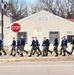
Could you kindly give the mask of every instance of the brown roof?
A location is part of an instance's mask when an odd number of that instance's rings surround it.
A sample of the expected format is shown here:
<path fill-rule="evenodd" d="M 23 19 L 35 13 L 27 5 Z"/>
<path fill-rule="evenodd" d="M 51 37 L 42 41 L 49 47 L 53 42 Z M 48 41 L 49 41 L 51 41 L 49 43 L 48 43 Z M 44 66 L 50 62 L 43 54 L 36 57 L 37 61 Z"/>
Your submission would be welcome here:
<path fill-rule="evenodd" d="M 71 18 L 67 19 L 68 20 L 74 22 L 74 19 L 69 19 Z"/>

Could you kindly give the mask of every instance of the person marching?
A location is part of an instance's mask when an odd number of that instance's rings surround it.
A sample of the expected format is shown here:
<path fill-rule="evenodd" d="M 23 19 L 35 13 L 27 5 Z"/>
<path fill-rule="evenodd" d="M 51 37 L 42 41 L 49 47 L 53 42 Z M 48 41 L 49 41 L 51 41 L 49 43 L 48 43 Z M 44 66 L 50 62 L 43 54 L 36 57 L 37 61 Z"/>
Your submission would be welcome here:
<path fill-rule="evenodd" d="M 72 55 L 74 48 L 74 35 L 72 38 L 72 43 L 71 41 L 72 46 L 71 53 Z"/>
<path fill-rule="evenodd" d="M 42 41 L 43 51 L 43 55 L 41 56 L 46 56 L 47 54 L 47 44 L 46 37 L 43 37 L 43 43 Z"/>
<path fill-rule="evenodd" d="M 39 55 L 39 53 L 37 51 L 37 45 L 35 39 L 34 41 L 34 37 L 32 37 L 32 42 L 30 46 L 32 46 L 31 51 L 29 56 L 30 58 L 33 54 L 33 50 L 35 55 L 36 52 L 38 57 Z"/>
<path fill-rule="evenodd" d="M 46 39 L 47 43 L 47 51 L 46 56 L 48 56 L 48 52 L 50 52 L 52 55 L 52 51 L 49 50 L 50 43 L 49 39 Z"/>
<path fill-rule="evenodd" d="M 21 53 L 21 43 L 19 38 L 17 38 L 17 48 L 16 52 L 13 56 L 17 55 L 16 54 L 17 52 L 19 56 L 20 53 L 18 52 L 20 51 Z M 19 51 L 18 51 L 18 50 L 19 50 Z"/>
<path fill-rule="evenodd" d="M 63 50 L 64 55 L 62 56 L 66 56 L 66 52 L 68 55 L 72 54 L 65 49 L 68 47 L 67 44 L 67 40 L 65 36 L 63 36 L 63 40 L 62 44 Z"/>
<path fill-rule="evenodd" d="M 23 56 L 23 50 L 27 55 L 28 53 L 29 52 L 24 49 L 26 41 L 25 43 L 25 39 L 23 35 L 21 37 L 21 54 L 20 54 L 22 58 Z"/>
<path fill-rule="evenodd" d="M 39 55 L 42 55 L 42 53 L 39 47 L 40 45 L 38 40 L 36 36 L 35 39 L 35 40 L 37 47 L 36 47 L 39 53 Z M 33 54 L 34 56 L 35 52 L 35 50 Z"/>
<path fill-rule="evenodd" d="M 15 50 L 16 46 L 16 41 L 14 36 L 13 39 L 11 46 L 12 46 L 12 47 L 10 55 L 13 55 L 13 50 L 16 54 L 16 48 Z"/>
<path fill-rule="evenodd" d="M 17 38 L 17 52 L 19 56 L 19 52 L 20 50 L 21 52 L 21 43 L 20 38 Z M 18 51 L 18 50 L 19 50 L 19 51 Z"/>
<path fill-rule="evenodd" d="M 4 54 L 4 55 L 8 55 L 7 54 L 3 48 L 3 41 L 0 37 L 0 52 L 1 50 Z M 0 55 L 2 55 L 1 51 L 0 53 Z"/>
<path fill-rule="evenodd" d="M 58 56 L 58 39 L 56 35 L 54 37 L 54 52 L 57 54 L 54 56 Z"/>

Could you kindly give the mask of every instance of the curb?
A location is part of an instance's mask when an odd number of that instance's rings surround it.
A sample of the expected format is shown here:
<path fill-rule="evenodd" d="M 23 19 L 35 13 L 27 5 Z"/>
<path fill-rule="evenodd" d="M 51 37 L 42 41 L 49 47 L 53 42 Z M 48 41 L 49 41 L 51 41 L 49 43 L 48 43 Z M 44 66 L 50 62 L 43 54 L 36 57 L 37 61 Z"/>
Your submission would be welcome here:
<path fill-rule="evenodd" d="M 42 61 L 74 61 L 74 57 L 22 57 L 18 58 L 14 58 L 4 59 L 0 59 L 0 62 L 23 62 L 21 61 L 27 62 L 31 62 L 35 61 L 33 62 Z"/>

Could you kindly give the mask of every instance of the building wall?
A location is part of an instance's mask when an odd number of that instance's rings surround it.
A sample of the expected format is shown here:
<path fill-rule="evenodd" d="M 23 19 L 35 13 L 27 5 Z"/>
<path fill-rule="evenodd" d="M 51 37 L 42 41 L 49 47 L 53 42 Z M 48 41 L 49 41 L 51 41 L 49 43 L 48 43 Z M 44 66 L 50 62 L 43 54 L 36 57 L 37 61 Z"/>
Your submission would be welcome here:
<path fill-rule="evenodd" d="M 74 35 L 74 24 L 70 22 L 58 17 L 47 13 L 48 14 L 44 13 L 41 13 L 37 14 L 37 15 L 21 21 L 18 23 L 21 25 L 21 29 L 20 32 L 27 32 L 27 43 L 25 48 L 26 50 L 30 50 L 31 38 L 33 36 L 35 36 L 39 39 L 40 43 L 41 45 L 42 43 L 43 37 L 45 37 L 49 38 L 49 32 L 59 32 L 60 34 L 60 42 L 61 44 L 61 37 L 63 36 L 67 36 L 69 34 L 70 35 Z M 13 33 L 10 29 L 9 31 L 9 35 L 8 33 L 9 37 L 10 41 L 9 39 L 9 46 L 11 44 L 12 40 L 13 37 L 17 37 L 17 33 Z M 40 17 L 48 17 L 48 21 L 46 22 L 39 22 L 38 19 Z M 39 31 L 41 29 L 40 33 L 36 33 L 36 31 L 34 30 L 37 26 L 37 28 L 40 27 Z M 53 50 L 53 44 L 51 44 L 50 47 L 51 50 Z M 68 50 L 71 50 L 69 48 L 71 47 L 69 45 Z M 59 50 L 60 48 L 60 44 L 59 45 Z M 42 47 L 41 48 L 42 50 Z"/>

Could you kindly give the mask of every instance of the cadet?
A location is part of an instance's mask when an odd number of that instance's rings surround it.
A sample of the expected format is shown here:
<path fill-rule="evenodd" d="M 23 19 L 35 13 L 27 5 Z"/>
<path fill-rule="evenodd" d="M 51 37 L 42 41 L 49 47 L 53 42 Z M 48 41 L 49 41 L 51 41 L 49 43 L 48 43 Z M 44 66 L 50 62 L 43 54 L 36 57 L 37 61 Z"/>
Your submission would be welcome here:
<path fill-rule="evenodd" d="M 25 39 L 22 34 L 21 39 L 21 54 L 19 55 L 23 56 L 23 50 L 27 55 L 28 53 L 28 51 L 24 50 L 25 44 Z"/>
<path fill-rule="evenodd" d="M 21 42 L 20 38 L 17 38 L 17 51 L 18 55 L 20 50 L 21 52 Z M 18 50 L 19 50 L 19 51 L 18 52 Z"/>
<path fill-rule="evenodd" d="M 39 55 L 42 55 L 42 53 L 39 47 L 40 45 L 38 40 L 36 36 L 35 38 L 36 46 L 38 47 L 36 47 L 39 53 Z M 34 51 L 33 56 L 35 52 L 36 51 Z"/>
<path fill-rule="evenodd" d="M 58 39 L 56 35 L 54 37 L 54 52 L 57 54 L 54 56 L 58 56 Z"/>
<path fill-rule="evenodd" d="M 65 36 L 63 36 L 63 40 L 62 44 L 63 50 L 64 55 L 62 56 L 66 56 L 66 52 L 68 55 L 72 54 L 65 49 L 68 47 L 67 44 L 67 40 Z"/>
<path fill-rule="evenodd" d="M 74 35 L 72 38 L 72 43 L 71 41 L 72 46 L 71 53 L 72 55 L 74 48 Z"/>
<path fill-rule="evenodd" d="M 3 41 L 0 37 L 0 52 L 1 50 L 4 54 L 4 55 L 8 55 L 7 54 L 3 48 Z M 2 55 L 1 51 L 0 53 L 0 55 Z"/>
<path fill-rule="evenodd" d="M 46 37 L 43 37 L 43 43 L 42 41 L 43 51 L 43 55 L 41 56 L 47 56 L 47 44 Z"/>
<path fill-rule="evenodd" d="M 39 52 L 38 54 L 37 49 L 36 40 L 35 42 L 34 37 L 32 37 L 32 42 L 30 46 L 32 46 L 31 51 L 29 56 L 30 58 L 33 54 L 33 50 L 35 54 L 36 52 L 38 57 L 39 56 Z"/>
<path fill-rule="evenodd" d="M 11 55 L 13 55 L 13 50 L 16 54 L 16 50 L 15 47 L 16 49 L 16 44 L 15 37 L 13 37 L 13 40 L 11 45 L 12 47 L 10 56 Z"/>
<path fill-rule="evenodd" d="M 15 56 L 17 52 L 19 56 L 19 51 L 21 52 L 21 43 L 19 38 L 17 38 L 17 50 L 16 50 L 16 53 L 13 56 Z M 20 50 L 18 51 L 18 50 Z"/>
<path fill-rule="evenodd" d="M 52 51 L 49 50 L 50 43 L 49 39 L 46 39 L 47 45 L 47 51 L 46 56 L 48 56 L 48 53 L 49 51 L 52 55 Z"/>

